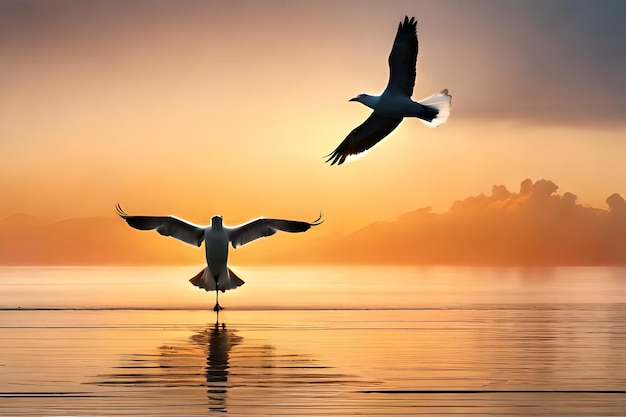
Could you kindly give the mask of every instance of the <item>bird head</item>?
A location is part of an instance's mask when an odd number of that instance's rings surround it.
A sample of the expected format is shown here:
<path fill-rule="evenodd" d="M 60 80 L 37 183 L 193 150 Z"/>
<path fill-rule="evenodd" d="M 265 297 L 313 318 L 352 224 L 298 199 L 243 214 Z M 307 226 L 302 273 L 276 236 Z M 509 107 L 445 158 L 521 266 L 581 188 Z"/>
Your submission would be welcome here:
<path fill-rule="evenodd" d="M 363 101 L 365 94 L 360 94 L 348 100 L 351 102 L 354 101 L 360 102 L 364 102 Z"/>
<path fill-rule="evenodd" d="M 350 101 L 356 101 L 361 103 L 373 109 L 375 108 L 378 102 L 380 97 L 368 95 L 369 94 L 360 94 L 355 97 L 349 100 Z"/>
<path fill-rule="evenodd" d="M 218 215 L 216 215 L 211 218 L 211 226 L 221 226 L 223 222 L 223 220 L 222 216 Z"/>

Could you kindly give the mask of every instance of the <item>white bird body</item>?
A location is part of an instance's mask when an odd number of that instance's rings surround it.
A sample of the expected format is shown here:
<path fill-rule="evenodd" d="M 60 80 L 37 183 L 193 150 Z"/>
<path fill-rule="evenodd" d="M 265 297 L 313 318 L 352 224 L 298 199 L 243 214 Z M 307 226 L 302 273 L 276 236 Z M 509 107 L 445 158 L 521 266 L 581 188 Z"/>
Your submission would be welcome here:
<path fill-rule="evenodd" d="M 328 155 L 327 163 L 342 165 L 349 157 L 357 155 L 370 149 L 393 131 L 405 117 L 416 117 L 430 127 L 435 127 L 444 123 L 449 116 L 451 99 L 447 89 L 417 102 L 411 99 L 416 77 L 416 63 L 418 51 L 417 22 L 412 18 L 405 17 L 404 22 L 400 22 L 388 61 L 390 72 L 388 84 L 380 96 L 361 94 L 350 100 L 359 102 L 372 109 L 373 113 L 360 125 L 352 130 L 333 152 Z"/>
<path fill-rule="evenodd" d="M 292 233 L 303 232 L 322 223 L 321 216 L 311 223 L 299 221 L 265 218 L 258 218 L 249 222 L 233 227 L 224 226 L 222 216 L 213 216 L 209 226 L 200 226 L 174 216 L 131 216 L 125 213 L 118 204 L 116 208 L 118 213 L 131 227 L 141 230 L 156 230 L 164 236 L 171 236 L 191 245 L 200 247 L 204 242 L 207 266 L 190 280 L 192 284 L 207 291 L 216 291 L 216 304 L 214 310 L 218 312 L 221 308 L 217 300 L 218 291 L 224 291 L 236 288 L 245 283 L 228 267 L 228 246 L 230 242 L 235 249 L 259 238 L 274 235 L 278 230 Z"/>

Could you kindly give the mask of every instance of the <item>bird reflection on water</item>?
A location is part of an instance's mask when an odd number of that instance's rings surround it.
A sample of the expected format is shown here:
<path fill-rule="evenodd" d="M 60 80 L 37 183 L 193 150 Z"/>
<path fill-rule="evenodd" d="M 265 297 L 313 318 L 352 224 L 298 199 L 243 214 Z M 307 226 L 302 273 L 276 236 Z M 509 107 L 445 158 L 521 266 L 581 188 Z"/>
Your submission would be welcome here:
<path fill-rule="evenodd" d="M 126 357 L 122 365 L 116 367 L 120 372 L 99 376 L 98 385 L 131 387 L 135 389 L 161 389 L 176 390 L 176 395 L 190 395 L 195 398 L 200 392 L 194 388 L 206 387 L 209 410 L 225 412 L 229 385 L 228 383 L 231 349 L 243 343 L 243 337 L 239 336 L 235 330 L 228 329 L 225 324 L 216 323 L 212 326 L 196 332 L 183 342 L 160 345 L 156 354 L 132 354 Z"/>
<path fill-rule="evenodd" d="M 195 332 L 181 340 L 161 345 L 155 353 L 135 353 L 123 356 L 122 364 L 116 367 L 116 372 L 108 375 L 99 375 L 95 383 L 101 386 L 129 388 L 115 393 L 124 397 L 154 399 L 149 407 L 157 407 L 159 402 L 165 407 L 174 400 L 185 412 L 180 415 L 195 415 L 199 412 L 206 413 L 207 408 L 198 411 L 197 407 L 208 407 L 209 413 L 219 413 L 259 406 L 262 402 L 268 409 L 299 407 L 298 403 L 307 404 L 317 395 L 324 397 L 333 393 L 340 387 L 348 383 L 353 377 L 335 373 L 333 368 L 322 364 L 318 360 L 303 352 L 280 351 L 272 344 L 264 343 L 263 339 L 245 338 L 236 330 L 223 323 L 216 323 Z M 278 399 L 290 398 L 289 404 L 282 404 Z M 272 398 L 278 401 L 265 402 Z"/>
<path fill-rule="evenodd" d="M 216 322 L 212 329 L 207 329 L 203 332 L 194 334 L 190 339 L 192 343 L 197 345 L 201 349 L 206 348 L 206 362 L 205 373 L 207 385 L 207 393 L 210 411 L 217 411 L 226 412 L 225 404 L 227 395 L 229 367 L 229 357 L 230 351 L 233 347 L 242 343 L 243 338 L 237 335 L 235 331 L 227 329 L 224 323 L 220 324 Z"/>

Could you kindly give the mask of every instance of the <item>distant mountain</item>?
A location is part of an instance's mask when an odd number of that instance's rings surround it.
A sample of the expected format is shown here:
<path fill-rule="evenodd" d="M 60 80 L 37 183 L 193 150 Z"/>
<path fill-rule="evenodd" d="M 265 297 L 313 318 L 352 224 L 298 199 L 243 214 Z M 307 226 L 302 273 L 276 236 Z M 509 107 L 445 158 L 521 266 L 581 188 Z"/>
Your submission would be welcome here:
<path fill-rule="evenodd" d="M 281 233 L 235 250 L 231 248 L 230 262 L 234 265 L 291 264 L 373 264 L 536 266 L 577 265 L 626 265 L 626 202 L 618 193 L 608 196 L 606 209 L 581 206 L 572 193 L 557 194 L 557 185 L 548 180 L 524 180 L 518 193 L 509 192 L 504 186 L 494 186 L 491 195 L 479 194 L 454 203 L 448 212 L 435 214 L 427 207 L 404 214 L 394 222 L 376 222 L 352 234 L 319 236 L 312 232 L 296 235 Z M 86 265 L 175 264 L 200 265 L 204 263 L 204 251 L 170 238 L 161 237 L 157 233 L 133 230 L 118 218 L 94 217 L 52 223 L 27 215 L 15 215 L 0 221 L 0 265 Z"/>
<path fill-rule="evenodd" d="M 0 221 L 0 237 L 2 233 L 11 233 L 16 232 L 20 230 L 28 230 L 34 228 L 43 226 L 50 223 L 50 221 L 33 216 L 19 213 L 20 214 L 15 214 L 1 220 Z"/>
<path fill-rule="evenodd" d="M 129 228 L 126 223 L 117 218 L 99 217 L 72 219 L 52 223 L 29 216 L 10 216 L 0 223 L 0 265 L 94 265 L 159 264 L 201 264 L 204 258 L 200 250 L 172 239 L 161 238 L 155 233 L 143 233 Z"/>
<path fill-rule="evenodd" d="M 519 193 L 511 193 L 503 186 L 494 186 L 491 195 L 479 194 L 454 203 L 448 212 L 433 214 L 428 206 L 405 214 L 393 222 L 377 222 L 350 235 L 324 238 L 282 253 L 252 253 L 254 263 L 274 263 L 286 258 L 294 263 L 359 264 L 461 265 L 482 266 L 545 266 L 568 265 L 626 265 L 626 202 L 618 193 L 607 197 L 607 209 L 582 206 L 576 202 L 577 198 L 573 193 L 556 194 L 558 186 L 551 181 L 541 180 L 534 183 L 528 179 L 521 183 Z"/>

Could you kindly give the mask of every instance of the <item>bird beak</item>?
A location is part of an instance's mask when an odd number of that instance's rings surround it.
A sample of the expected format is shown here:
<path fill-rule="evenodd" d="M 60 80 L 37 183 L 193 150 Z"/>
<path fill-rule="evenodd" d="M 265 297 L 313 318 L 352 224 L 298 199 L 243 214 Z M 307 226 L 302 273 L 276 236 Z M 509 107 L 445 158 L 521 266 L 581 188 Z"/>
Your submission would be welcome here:
<path fill-rule="evenodd" d="M 356 97 L 349 99 L 349 102 L 356 101 L 357 101 Z"/>

